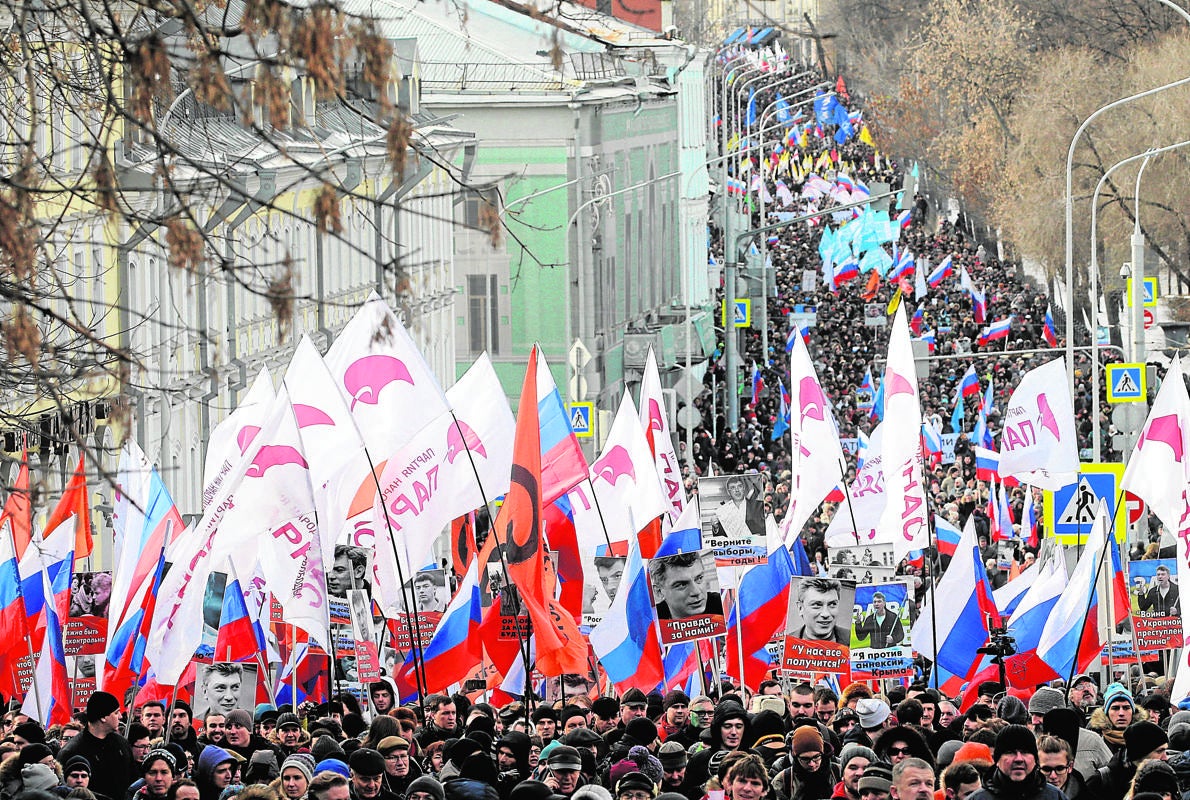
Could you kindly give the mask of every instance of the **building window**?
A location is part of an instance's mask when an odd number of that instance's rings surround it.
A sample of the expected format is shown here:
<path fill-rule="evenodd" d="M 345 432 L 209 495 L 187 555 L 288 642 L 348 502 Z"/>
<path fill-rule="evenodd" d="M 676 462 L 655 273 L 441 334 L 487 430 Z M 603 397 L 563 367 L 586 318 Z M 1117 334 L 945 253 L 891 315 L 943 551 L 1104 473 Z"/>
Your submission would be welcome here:
<path fill-rule="evenodd" d="M 493 185 L 485 188 L 467 188 L 462 191 L 462 203 L 463 223 L 468 229 L 488 231 L 500 206 L 500 199 L 497 187 Z"/>
<path fill-rule="evenodd" d="M 474 356 L 486 350 L 492 356 L 499 354 L 499 314 L 498 283 L 496 274 L 489 275 L 467 275 L 467 296 L 468 310 L 467 321 L 470 351 Z"/>

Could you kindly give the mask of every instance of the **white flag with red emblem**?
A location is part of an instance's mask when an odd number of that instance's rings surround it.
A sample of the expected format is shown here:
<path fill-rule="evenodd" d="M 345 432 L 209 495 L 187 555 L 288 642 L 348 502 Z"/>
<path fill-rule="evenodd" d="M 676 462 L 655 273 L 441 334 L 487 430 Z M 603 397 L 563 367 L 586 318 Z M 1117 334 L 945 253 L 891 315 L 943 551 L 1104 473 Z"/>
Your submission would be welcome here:
<path fill-rule="evenodd" d="M 922 423 L 917 380 L 909 329 L 903 304 L 895 312 L 882 388 L 885 405 L 884 418 L 892 423 L 885 426 L 883 438 L 883 469 L 886 504 L 880 523 L 880 536 L 892 539 L 894 560 L 899 561 L 913 550 L 925 549 L 929 545 L 928 526 L 928 512 L 920 453 L 920 432 Z"/>
<path fill-rule="evenodd" d="M 638 412 L 629 394 L 625 393 L 612 425 L 602 453 L 589 467 L 590 481 L 610 540 L 617 541 L 631 538 L 650 522 L 668 511 L 670 504 L 660 482 L 653 457 L 640 424 Z"/>
<path fill-rule="evenodd" d="M 1076 481 L 1080 469 L 1073 405 L 1068 387 L 1064 358 L 1059 358 L 1026 373 L 1013 392 L 1004 413 L 1001 434 L 999 473 L 1002 478 L 1013 477 L 1023 482 L 1052 492 Z"/>

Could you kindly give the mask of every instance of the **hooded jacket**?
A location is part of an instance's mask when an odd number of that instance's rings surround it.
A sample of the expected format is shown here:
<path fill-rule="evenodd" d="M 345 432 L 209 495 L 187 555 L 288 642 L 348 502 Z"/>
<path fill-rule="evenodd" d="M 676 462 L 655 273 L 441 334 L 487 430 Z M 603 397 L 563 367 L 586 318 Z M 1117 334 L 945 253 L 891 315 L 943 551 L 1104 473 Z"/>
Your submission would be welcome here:
<path fill-rule="evenodd" d="M 722 724 L 733 719 L 740 719 L 744 721 L 744 728 L 741 745 L 749 740 L 749 718 L 743 707 L 732 701 L 723 701 L 715 709 L 709 731 L 709 742 L 707 748 L 698 752 L 688 761 L 686 777 L 682 790 L 684 794 L 700 789 L 711 776 L 709 766 L 711 758 L 716 752 L 726 749 L 722 737 Z"/>
<path fill-rule="evenodd" d="M 229 751 L 215 745 L 208 745 L 200 754 L 195 764 L 193 776 L 195 782 L 199 789 L 201 800 L 217 800 L 222 790 L 214 785 L 214 771 L 217 766 L 223 763 L 236 760 L 234 756 Z"/>

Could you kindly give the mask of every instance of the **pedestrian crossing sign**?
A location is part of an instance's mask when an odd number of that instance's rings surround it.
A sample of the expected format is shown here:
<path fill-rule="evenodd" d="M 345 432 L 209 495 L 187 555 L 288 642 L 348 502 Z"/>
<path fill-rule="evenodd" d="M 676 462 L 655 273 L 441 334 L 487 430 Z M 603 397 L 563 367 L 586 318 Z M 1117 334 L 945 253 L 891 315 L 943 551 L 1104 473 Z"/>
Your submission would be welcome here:
<path fill-rule="evenodd" d="M 1112 519 L 1112 527 L 1119 541 L 1123 541 L 1128 529 L 1128 514 L 1116 512 L 1116 505 L 1119 499 L 1119 486 L 1123 475 L 1124 465 L 1113 463 L 1085 463 L 1080 465 L 1080 470 L 1075 482 L 1055 491 L 1046 491 L 1044 496 L 1043 517 L 1046 528 L 1063 544 L 1084 544 L 1090 533 L 1100 499 L 1106 500 L 1107 512 Z"/>
<path fill-rule="evenodd" d="M 1143 297 L 1143 308 L 1153 308 L 1157 306 L 1158 296 L 1158 286 L 1156 277 L 1145 277 L 1143 281 L 1144 294 Z M 1126 300 L 1125 304 L 1128 308 L 1132 306 L 1132 293 L 1133 279 L 1129 277 L 1126 281 Z"/>
<path fill-rule="evenodd" d="M 1135 363 L 1111 364 L 1106 366 L 1107 399 L 1109 403 L 1128 403 L 1143 402 L 1147 399 L 1146 382 L 1146 371 L 1143 364 Z"/>
<path fill-rule="evenodd" d="M 736 328 L 746 328 L 751 327 L 751 320 L 752 312 L 750 299 L 736 299 L 734 303 L 732 324 Z M 727 327 L 726 315 L 727 303 L 724 299 L 721 318 L 724 327 Z"/>
<path fill-rule="evenodd" d="M 590 438 L 594 435 L 592 423 L 593 407 L 593 402 L 576 402 L 567 404 L 567 414 L 572 430 L 577 438 Z"/>

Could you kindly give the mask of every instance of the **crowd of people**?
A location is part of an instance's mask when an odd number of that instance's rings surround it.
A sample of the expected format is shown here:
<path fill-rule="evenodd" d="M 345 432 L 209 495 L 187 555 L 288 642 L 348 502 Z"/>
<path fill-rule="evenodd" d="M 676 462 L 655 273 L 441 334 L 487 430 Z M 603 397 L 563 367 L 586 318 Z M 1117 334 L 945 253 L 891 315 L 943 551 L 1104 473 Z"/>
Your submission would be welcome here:
<path fill-rule="evenodd" d="M 499 708 L 461 695 L 429 695 L 422 704 L 395 705 L 392 683 L 381 680 L 369 686 L 370 723 L 355 697 L 347 693 L 326 704 L 276 708 L 267 704 L 194 719 L 187 703 L 144 702 L 125 716 L 115 696 L 96 691 L 76 720 L 46 729 L 15 709 L 4 715 L 0 735 L 0 798 L 7 800 L 467 800 L 1053 800 L 1171 800 L 1190 785 L 1190 711 L 1174 708 L 1160 690 L 1145 689 L 1139 698 L 1121 682 L 1100 689 L 1091 675 L 1076 675 L 1070 683 L 1022 691 L 991 682 L 978 685 L 978 700 L 966 711 L 922 683 L 892 687 L 881 695 L 864 683 L 851 684 L 838 694 L 823 686 L 765 681 L 754 694 L 727 681 L 709 696 L 629 690 L 619 697 L 578 694 L 530 708 L 517 701 Z"/>
<path fill-rule="evenodd" d="M 953 274 L 918 300 L 914 291 L 902 292 L 910 314 L 920 311 L 920 333 L 934 332 L 936 359 L 918 364 L 922 413 L 940 433 L 957 434 L 953 459 L 925 465 L 933 511 L 961 528 L 973 513 L 979 533 L 990 536 L 987 483 L 977 480 L 973 436 L 981 398 L 967 397 L 960 425 L 952 421 L 959 383 L 969 366 L 976 367 L 982 393 L 991 381 L 993 405 L 987 416 L 989 429 L 995 431 L 1014 387 L 1025 372 L 1063 354 L 1048 347 L 1042 329 L 1051 300 L 1015 261 L 1001 259 L 976 237 L 961 213 L 952 219 L 941 212 L 940 203 L 919 195 L 883 201 L 893 218 L 901 205 L 911 214 L 896 246 L 913 254 L 917 269 L 927 273 L 949 255 L 953 257 Z M 706 424 L 694 431 L 693 468 L 687 470 L 687 490 L 696 493 L 698 475 L 756 471 L 770 476 L 765 505 L 779 521 L 787 507 L 792 476 L 788 437 L 773 436 L 780 408 L 779 381 L 788 386 L 787 334 L 795 324 L 788 317 L 797 308 L 817 310 L 808 343 L 819 379 L 831 401 L 841 437 L 852 438 L 869 434 L 881 420 L 863 403 L 873 395 L 858 392 L 868 373 L 878 386 L 887 344 L 887 327 L 866 325 L 864 309 L 875 304 L 885 309 L 899 286 L 894 280 L 868 284 L 869 273 L 838 287 L 824 281 L 818 244 L 831 215 L 827 212 L 813 224 L 798 223 L 776 230 L 764 243 L 768 260 L 767 339 L 756 326 L 739 333 L 740 360 L 746 369 L 758 365 L 766 387 L 757 401 L 744 394 L 737 428 L 727 425 L 722 398 L 708 390 L 696 403 Z M 726 201 L 749 211 L 752 227 L 776 224 L 786 212 L 806 213 L 829 204 L 798 196 L 803 182 L 781 170 L 780 154 L 789 148 L 786 140 L 759 141 L 780 134 L 755 134 L 768 119 L 748 127 L 745 95 L 728 102 L 727 126 L 741 136 L 740 157 L 728 161 L 741 180 L 760 174 L 772 203 Z M 808 136 L 789 161 L 820 161 L 824 153 L 832 154 L 831 168 L 818 171 L 829 180 L 842 173 L 869 186 L 914 188 L 898 164 L 855 136 L 840 144 L 832 137 L 836 127 L 825 125 L 822 138 Z M 1097 409 L 1090 387 L 1090 356 L 1076 350 L 1074 403 L 1080 448 L 1091 447 L 1092 413 L 1100 413 L 1102 451 L 1109 454 L 1113 426 L 1105 411 Z M 812 91 L 823 79 L 804 65 L 788 68 L 760 86 L 750 80 L 758 109 L 772 108 L 779 90 L 785 96 Z M 840 504 L 827 501 L 801 532 L 813 562 L 830 563 L 823 535 Z M 718 355 L 705 379 L 706 388 L 727 386 L 721 334 Z M 986 297 L 986 319 L 977 323 L 971 295 L 962 285 L 964 272 Z M 1012 319 L 1009 336 L 981 344 L 980 331 L 994 320 Z M 1018 527 L 1026 504 L 1025 487 L 1011 487 L 1009 504 Z M 712 227 L 712 254 L 723 259 L 723 231 Z M 775 199 L 778 179 L 792 190 L 793 205 Z M 855 478 L 854 453 L 845 481 Z M 807 274 L 816 276 L 814 286 L 802 285 Z M 903 564 L 899 572 L 922 572 Z M 1061 308 L 1054 308 L 1062 331 Z M 1105 349 L 1100 358 L 1115 360 Z"/>

